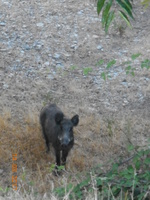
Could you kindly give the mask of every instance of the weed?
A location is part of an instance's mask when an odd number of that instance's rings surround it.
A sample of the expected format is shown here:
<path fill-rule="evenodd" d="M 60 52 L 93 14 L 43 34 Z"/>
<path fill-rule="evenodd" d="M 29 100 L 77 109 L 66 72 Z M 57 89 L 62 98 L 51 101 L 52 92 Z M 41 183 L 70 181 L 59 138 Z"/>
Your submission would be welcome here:
<path fill-rule="evenodd" d="M 53 97 L 51 92 L 49 92 L 42 98 L 44 98 L 43 105 L 44 106 L 49 102 L 53 101 Z"/>
<path fill-rule="evenodd" d="M 90 72 L 92 72 L 92 68 L 90 67 L 85 68 L 83 69 L 83 73 L 86 77 L 89 73 Z"/>
<path fill-rule="evenodd" d="M 46 191 L 58 189 L 57 192 L 51 192 L 51 195 L 57 199 L 57 195 L 65 199 L 90 199 L 94 197 L 98 199 L 104 199 L 105 197 L 108 199 L 130 199 L 130 196 L 141 195 L 141 200 L 144 195 L 146 199 L 149 194 L 148 188 L 149 178 L 149 150 L 145 147 L 143 151 L 136 147 L 132 146 L 132 125 L 134 125 L 131 120 L 127 123 L 124 131 L 130 145 L 127 152 L 125 140 L 126 142 L 126 138 L 122 137 L 120 130 L 120 124 L 114 120 L 110 119 L 106 121 L 101 121 L 92 115 L 82 118 L 78 134 L 75 135 L 76 141 L 80 143 L 79 148 L 75 145 L 75 148 L 72 152 L 72 156 L 69 157 L 70 161 L 67 171 L 63 171 L 62 176 L 56 178 L 51 172 L 55 169 L 54 160 L 54 155 L 45 153 L 45 147 L 40 128 L 38 116 L 37 112 L 31 111 L 23 117 L 23 122 L 12 122 L 10 112 L 5 112 L 5 114 L 0 117 L 0 135 L 1 139 L 0 144 L 0 164 L 4 171 L 9 172 L 6 178 L 8 183 L 11 171 L 11 167 L 6 164 L 10 162 L 10 156 L 12 152 L 16 152 L 18 156 L 17 157 L 18 193 L 20 192 L 27 195 L 32 195 L 32 191 L 36 192 L 41 195 L 48 192 Z M 126 161 L 123 163 L 122 158 L 126 155 L 130 155 L 131 153 L 133 157 L 129 161 L 129 166 Z M 119 161 L 111 165 L 110 158 L 115 159 L 116 156 Z M 8 188 L 0 185 L 1 189 L 0 190 L 6 194 L 3 188 Z M 62 181 L 64 177 L 67 179 L 66 183 L 63 185 Z M 92 167 L 99 164 L 101 165 L 95 169 Z M 124 146 L 120 146 L 121 142 L 123 142 Z M 119 153 L 122 157 L 118 157 Z M 107 162 L 107 164 L 101 164 Z M 80 171 L 80 177 L 78 175 Z M 16 199 L 13 196 L 12 199 Z"/>
<path fill-rule="evenodd" d="M 101 58 L 96 64 L 96 66 L 101 66 L 104 62 L 103 58 L 102 60 Z"/>
<path fill-rule="evenodd" d="M 142 61 L 141 65 L 141 69 L 142 68 L 150 69 L 150 60 L 148 59 L 144 59 L 146 60 Z"/>
<path fill-rule="evenodd" d="M 86 198 L 87 193 L 89 194 L 93 193 L 96 195 L 96 199 L 99 199 L 101 197 L 111 199 L 145 199 L 149 199 L 150 191 L 149 192 L 150 175 L 149 171 L 150 165 L 150 149 L 144 149 L 146 150 L 141 149 L 143 150 L 138 150 L 136 154 L 132 157 L 132 162 L 128 164 L 128 161 L 131 160 L 131 159 L 127 159 L 127 161 L 119 163 L 114 163 L 109 171 L 105 173 L 101 173 L 101 169 L 99 167 L 99 172 L 98 174 L 98 169 L 96 169 L 96 174 L 89 172 L 86 176 L 82 181 L 75 185 L 74 185 L 70 183 L 66 186 L 67 190 L 63 187 L 59 187 L 54 190 L 55 193 L 60 197 L 64 197 L 66 190 L 69 195 L 69 199 L 82 199 Z M 127 166 L 123 167 L 122 168 L 122 164 L 125 164 L 126 162 Z M 94 192 L 97 191 L 96 193 Z"/>
<path fill-rule="evenodd" d="M 73 70 L 77 69 L 77 66 L 75 65 L 73 65 L 69 67 L 71 68 L 69 69 Z"/>

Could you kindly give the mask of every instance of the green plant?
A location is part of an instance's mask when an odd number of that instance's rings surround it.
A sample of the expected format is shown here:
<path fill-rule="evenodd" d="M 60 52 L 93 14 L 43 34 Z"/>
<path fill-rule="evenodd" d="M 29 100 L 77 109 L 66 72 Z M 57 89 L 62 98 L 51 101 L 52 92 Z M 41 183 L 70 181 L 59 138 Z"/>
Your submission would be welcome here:
<path fill-rule="evenodd" d="M 135 74 L 136 68 L 132 66 L 136 65 L 135 64 L 135 60 L 143 54 L 140 53 L 136 53 L 138 54 L 132 54 L 128 61 L 122 63 L 122 66 L 125 66 L 125 70 L 127 75 L 130 75 L 135 76 Z M 116 60 L 114 59 L 110 61 L 106 64 L 105 65 L 105 71 L 101 73 L 101 77 L 105 80 L 111 76 L 107 75 L 109 74 L 109 70 L 112 66 L 116 64 Z M 148 59 L 143 60 L 145 61 L 141 61 L 141 68 L 144 69 L 142 68 L 150 69 L 150 60 Z"/>
<path fill-rule="evenodd" d="M 86 176 L 83 180 L 78 183 L 74 185 L 70 183 L 65 187 L 57 187 L 54 191 L 58 196 L 63 198 L 67 192 L 69 195 L 69 199 L 84 199 L 87 193 L 89 194 L 94 192 L 96 189 L 98 198 L 102 197 L 103 199 L 107 198 L 108 199 L 135 199 L 140 200 L 144 199 L 148 200 L 150 193 L 150 175 L 149 171 L 150 167 L 150 149 L 148 148 L 141 149 L 132 145 L 130 145 L 128 149 L 130 153 L 135 150 L 136 153 L 129 158 L 124 161 L 117 163 L 113 163 L 111 168 L 107 173 L 102 173 L 101 169 L 96 169 L 96 172 L 93 171 L 86 174 Z"/>
<path fill-rule="evenodd" d="M 122 67 L 124 67 L 126 74 L 129 75 L 135 76 L 136 68 L 134 66 L 138 63 L 136 62 L 140 62 L 138 59 L 138 58 L 143 55 L 140 53 L 135 53 L 137 54 L 132 54 L 130 58 L 126 61 L 121 63 Z M 101 71 L 101 76 L 104 80 L 108 80 L 106 79 L 111 78 L 110 73 L 112 71 L 110 71 L 113 66 L 115 66 L 116 62 L 116 59 L 113 59 L 107 62 L 104 61 L 106 60 L 100 59 L 95 65 L 95 67 L 100 67 L 98 68 L 104 69 L 102 73 Z M 143 68 L 150 69 L 150 60 L 148 59 L 144 59 L 146 60 L 141 61 L 141 66 L 142 70 Z M 90 72 L 94 71 L 94 68 L 90 67 L 86 67 L 84 68 L 83 69 L 83 73 L 85 76 L 89 75 Z M 48 93 L 46 97 L 45 95 L 46 103 L 48 99 L 51 99 Z M 77 67 L 72 65 L 71 70 L 73 70 L 77 69 Z"/>
<path fill-rule="evenodd" d="M 48 93 L 44 95 L 43 100 L 44 98 L 43 102 L 43 106 L 44 106 L 49 102 L 53 101 L 54 100 L 53 97 L 52 92 L 50 90 Z"/>
<path fill-rule="evenodd" d="M 105 80 L 111 76 L 108 74 L 109 70 L 116 62 L 116 60 L 112 59 L 114 60 L 112 60 L 107 63 L 105 68 L 105 72 L 103 72 L 101 73 L 101 77 Z"/>
<path fill-rule="evenodd" d="M 92 72 L 92 68 L 88 67 L 83 69 L 83 74 L 86 76 L 90 73 L 88 72 Z"/>
<path fill-rule="evenodd" d="M 24 182 L 26 179 L 26 172 L 24 171 L 21 176 L 21 178 Z"/>
<path fill-rule="evenodd" d="M 71 68 L 69 69 L 73 70 L 77 69 L 77 66 L 73 65 L 69 67 Z"/>
<path fill-rule="evenodd" d="M 113 132 L 112 130 L 112 126 L 114 123 L 114 121 L 113 120 L 109 120 L 108 118 L 107 123 L 107 127 L 109 136 L 112 136 Z"/>
<path fill-rule="evenodd" d="M 101 58 L 96 64 L 96 66 L 101 66 L 104 62 L 103 58 L 102 60 Z"/>
<path fill-rule="evenodd" d="M 131 20 L 134 20 L 133 13 L 133 0 L 97 0 L 97 13 L 99 16 L 102 11 L 102 25 L 105 31 L 105 33 L 107 33 L 111 23 L 113 22 L 116 16 L 120 16 L 127 25 L 127 26 L 131 28 Z M 140 3 L 146 7 L 150 6 L 150 0 L 144 0 Z"/>
<path fill-rule="evenodd" d="M 4 190 L 1 186 L 0 188 L 0 192 L 1 191 L 4 193 L 6 193 L 10 190 L 12 189 L 8 187 L 7 186 Z"/>
<path fill-rule="evenodd" d="M 52 170 L 53 172 L 55 168 L 55 164 L 53 164 L 49 167 L 51 168 L 49 170 L 51 174 Z"/>
<path fill-rule="evenodd" d="M 63 170 L 65 170 L 65 166 L 63 165 L 59 166 L 57 166 L 57 171 L 60 172 Z"/>
<path fill-rule="evenodd" d="M 138 54 L 133 54 L 131 55 L 131 59 L 134 60 L 140 56 L 141 56 L 141 53 L 136 53 Z"/>
<path fill-rule="evenodd" d="M 136 53 L 138 54 L 132 54 L 131 57 L 131 61 L 128 61 L 123 64 L 125 65 L 129 65 L 125 68 L 127 76 L 129 74 L 131 74 L 133 77 L 135 74 L 135 72 L 136 68 L 132 67 L 133 63 L 134 59 L 135 61 L 140 55 L 141 57 L 141 53 Z"/>
<path fill-rule="evenodd" d="M 148 59 L 144 59 L 146 60 L 142 61 L 141 65 L 141 69 L 142 68 L 150 69 L 150 60 Z"/>
<path fill-rule="evenodd" d="M 119 14 L 121 18 L 125 21 L 127 25 L 131 28 L 130 18 L 133 19 L 134 19 L 132 12 L 133 7 L 132 6 L 132 0 L 98 0 L 97 3 L 97 10 L 98 16 L 102 11 L 102 25 L 106 33 L 108 32 L 109 27 L 111 23 L 114 19 L 116 14 Z"/>
<path fill-rule="evenodd" d="M 150 7 L 150 0 L 144 0 L 140 3 L 145 6 L 146 9 L 149 5 Z"/>
<path fill-rule="evenodd" d="M 129 74 L 131 74 L 133 77 L 135 75 L 134 70 L 135 72 L 135 68 L 132 68 L 129 64 L 129 66 L 125 68 L 127 76 Z"/>

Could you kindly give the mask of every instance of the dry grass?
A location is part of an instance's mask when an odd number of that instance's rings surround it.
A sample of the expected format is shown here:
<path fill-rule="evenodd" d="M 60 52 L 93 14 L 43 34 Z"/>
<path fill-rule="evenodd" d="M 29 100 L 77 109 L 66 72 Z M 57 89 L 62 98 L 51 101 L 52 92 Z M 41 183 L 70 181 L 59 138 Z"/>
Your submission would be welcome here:
<path fill-rule="evenodd" d="M 114 122 L 109 120 L 103 121 L 92 115 L 90 116 L 81 118 L 79 126 L 75 130 L 75 144 L 73 149 L 68 157 L 67 170 L 62 176 L 58 177 L 54 176 L 50 167 L 55 163 L 55 157 L 52 150 L 48 155 L 45 151 L 45 143 L 43 139 L 39 122 L 39 115 L 36 111 L 30 112 L 24 116 L 23 122 L 14 122 L 10 110 L 5 109 L 0 117 L 0 167 L 3 171 L 3 175 L 0 183 L 0 187 L 11 187 L 12 165 L 12 154 L 17 153 L 17 173 L 18 187 L 20 192 L 31 190 L 30 189 L 33 184 L 36 191 L 42 195 L 53 190 L 54 187 L 62 185 L 62 181 L 64 177 L 71 182 L 76 182 L 76 174 L 84 172 L 97 165 L 106 163 L 110 160 L 117 160 L 118 156 L 124 156 L 126 153 L 126 147 L 129 142 L 133 140 L 134 135 L 129 132 L 134 130 L 130 127 L 127 128 L 128 123 L 122 123 L 118 121 Z M 107 163 L 105 170 L 110 166 Z M 125 128 L 126 134 L 124 131 Z M 133 123 L 134 127 L 135 123 Z"/>

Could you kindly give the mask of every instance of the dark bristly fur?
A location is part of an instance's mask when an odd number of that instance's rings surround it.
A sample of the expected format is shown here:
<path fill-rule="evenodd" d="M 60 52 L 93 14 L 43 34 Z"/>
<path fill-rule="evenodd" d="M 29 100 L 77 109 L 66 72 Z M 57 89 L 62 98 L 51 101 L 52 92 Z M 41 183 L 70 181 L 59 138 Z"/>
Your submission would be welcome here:
<path fill-rule="evenodd" d="M 47 152 L 51 149 L 49 148 L 50 142 L 54 148 L 56 157 L 56 163 L 59 167 L 61 164 L 64 165 L 65 165 L 67 156 L 68 156 L 69 151 L 70 151 L 74 144 L 74 140 L 73 127 L 78 125 L 79 120 L 79 116 L 77 115 L 74 116 L 70 119 L 66 118 L 61 110 L 55 104 L 51 104 L 43 108 L 40 114 L 40 121 L 42 129 L 43 135 L 44 136 L 47 149 Z M 60 153 L 62 150 L 62 156 L 60 160 Z"/>

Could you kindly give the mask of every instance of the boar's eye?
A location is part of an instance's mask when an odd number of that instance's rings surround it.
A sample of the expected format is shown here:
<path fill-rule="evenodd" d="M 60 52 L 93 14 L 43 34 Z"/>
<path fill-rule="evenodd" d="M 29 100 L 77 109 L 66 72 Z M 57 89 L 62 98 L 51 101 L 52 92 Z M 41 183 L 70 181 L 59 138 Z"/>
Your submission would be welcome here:
<path fill-rule="evenodd" d="M 63 125 L 63 124 L 60 124 L 60 128 L 62 132 L 64 128 Z"/>

